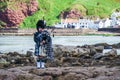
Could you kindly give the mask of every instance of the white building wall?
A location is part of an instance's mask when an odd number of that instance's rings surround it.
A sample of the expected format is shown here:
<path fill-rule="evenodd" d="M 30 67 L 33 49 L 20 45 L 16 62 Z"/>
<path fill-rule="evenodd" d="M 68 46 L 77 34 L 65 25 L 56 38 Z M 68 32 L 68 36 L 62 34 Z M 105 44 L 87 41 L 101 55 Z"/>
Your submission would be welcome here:
<path fill-rule="evenodd" d="M 117 20 L 117 24 L 120 25 L 120 20 Z"/>
<path fill-rule="evenodd" d="M 102 21 L 100 21 L 98 25 L 98 28 L 104 28 L 104 25 Z"/>
<path fill-rule="evenodd" d="M 120 12 L 113 12 L 111 16 L 111 26 L 113 26 L 113 27 L 118 24 L 119 24 L 119 23 L 116 17 L 120 16 Z"/>
<path fill-rule="evenodd" d="M 93 21 L 88 19 L 80 19 L 79 22 L 80 27 L 83 28 L 90 28 L 94 26 Z"/>
<path fill-rule="evenodd" d="M 104 28 L 107 28 L 111 26 L 111 20 L 110 20 L 107 18 L 104 24 Z"/>

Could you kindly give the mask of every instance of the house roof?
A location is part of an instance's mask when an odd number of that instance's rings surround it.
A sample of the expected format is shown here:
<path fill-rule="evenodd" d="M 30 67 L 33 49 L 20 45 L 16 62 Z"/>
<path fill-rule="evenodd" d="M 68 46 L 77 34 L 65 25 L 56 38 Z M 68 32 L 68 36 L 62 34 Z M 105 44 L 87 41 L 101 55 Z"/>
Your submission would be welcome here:
<path fill-rule="evenodd" d="M 94 21 L 95 24 L 99 24 L 101 22 L 99 21 Z"/>
<path fill-rule="evenodd" d="M 105 19 L 101 21 L 103 22 L 104 24 L 106 20 Z"/>
<path fill-rule="evenodd" d="M 66 18 L 68 19 L 61 19 L 62 23 L 78 23 L 80 21 L 77 19 L 70 19 Z"/>

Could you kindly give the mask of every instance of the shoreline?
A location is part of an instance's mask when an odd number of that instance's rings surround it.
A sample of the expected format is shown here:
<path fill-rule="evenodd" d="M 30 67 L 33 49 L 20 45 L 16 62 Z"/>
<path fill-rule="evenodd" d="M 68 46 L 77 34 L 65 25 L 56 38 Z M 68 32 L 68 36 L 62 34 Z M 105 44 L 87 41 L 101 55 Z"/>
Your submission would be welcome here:
<path fill-rule="evenodd" d="M 47 32 L 49 32 L 51 36 L 81 36 L 90 35 L 88 36 L 95 35 L 110 36 L 120 36 L 120 33 L 109 32 L 101 31 L 86 29 L 53 29 L 55 30 L 51 29 L 45 29 L 49 31 Z M 11 30 L 7 32 L 8 31 L 0 31 L 0 35 L 3 36 L 1 35 L 14 36 L 31 36 L 35 33 L 33 32 L 36 32 L 36 29 L 18 29 L 17 31 L 13 31 Z"/>

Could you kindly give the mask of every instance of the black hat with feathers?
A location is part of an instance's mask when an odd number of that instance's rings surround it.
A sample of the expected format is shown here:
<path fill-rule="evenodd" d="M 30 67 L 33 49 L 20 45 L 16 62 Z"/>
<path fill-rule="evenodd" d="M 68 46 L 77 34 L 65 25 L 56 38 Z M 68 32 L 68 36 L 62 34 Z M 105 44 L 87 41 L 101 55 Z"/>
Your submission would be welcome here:
<path fill-rule="evenodd" d="M 44 29 L 46 25 L 45 21 L 43 20 L 38 20 L 37 24 L 36 25 L 37 30 L 40 28 Z"/>

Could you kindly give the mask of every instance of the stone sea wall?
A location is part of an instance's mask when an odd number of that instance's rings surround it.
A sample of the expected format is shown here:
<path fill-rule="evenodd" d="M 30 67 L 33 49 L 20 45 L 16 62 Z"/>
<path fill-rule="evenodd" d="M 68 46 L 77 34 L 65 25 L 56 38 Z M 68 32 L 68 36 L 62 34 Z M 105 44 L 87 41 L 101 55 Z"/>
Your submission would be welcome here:
<path fill-rule="evenodd" d="M 102 31 L 109 32 L 115 32 L 120 33 L 120 28 L 99 28 L 98 31 Z"/>
<path fill-rule="evenodd" d="M 106 34 L 119 35 L 120 35 L 119 33 L 115 33 L 103 32 L 100 31 L 100 32 L 96 30 L 86 29 L 47 29 L 49 33 L 53 36 L 53 35 L 56 36 L 74 36 L 88 34 L 103 34 L 101 35 Z M 8 28 L 4 29 L 6 28 L 1 28 L 0 31 L 0 35 L 23 35 L 21 36 L 29 35 L 33 35 L 34 33 L 35 31 L 36 33 L 36 29 L 24 29 L 12 28 Z"/>

